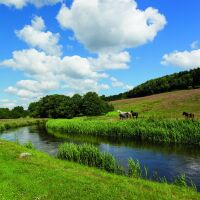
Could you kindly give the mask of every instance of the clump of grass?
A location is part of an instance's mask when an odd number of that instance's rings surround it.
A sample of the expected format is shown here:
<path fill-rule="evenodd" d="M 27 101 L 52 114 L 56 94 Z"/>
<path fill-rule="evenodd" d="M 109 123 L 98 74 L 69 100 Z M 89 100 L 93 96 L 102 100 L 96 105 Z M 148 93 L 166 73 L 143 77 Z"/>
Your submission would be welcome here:
<path fill-rule="evenodd" d="M 34 144 L 30 141 L 25 143 L 24 142 L 23 146 L 29 149 L 35 149 L 35 148 Z"/>
<path fill-rule="evenodd" d="M 187 187 L 187 183 L 185 174 L 180 174 L 182 175 L 177 176 L 174 181 L 174 184 L 179 186 L 186 187 Z"/>
<path fill-rule="evenodd" d="M 128 120 L 119 121 L 101 120 L 90 119 L 80 118 L 65 120 L 57 119 L 59 120 L 49 120 L 46 125 L 47 128 L 51 130 L 51 135 L 53 131 L 59 131 L 63 134 L 77 134 L 108 137 L 122 138 L 126 138 L 157 143 L 174 143 L 191 144 L 200 145 L 200 122 L 198 121 L 185 120 L 165 119 L 156 119 L 152 118 L 150 119 Z"/>
<path fill-rule="evenodd" d="M 122 173 L 121 169 L 118 165 L 115 159 L 111 154 L 107 153 L 101 153 L 95 146 L 88 144 L 78 145 L 71 143 L 64 143 L 59 146 L 57 156 L 58 158 L 70 161 L 76 162 L 92 167 L 96 167 L 112 173 Z"/>
<path fill-rule="evenodd" d="M 128 176 L 130 177 L 137 178 L 141 178 L 142 176 L 142 169 L 140 164 L 138 160 L 133 160 L 131 157 L 128 161 Z"/>

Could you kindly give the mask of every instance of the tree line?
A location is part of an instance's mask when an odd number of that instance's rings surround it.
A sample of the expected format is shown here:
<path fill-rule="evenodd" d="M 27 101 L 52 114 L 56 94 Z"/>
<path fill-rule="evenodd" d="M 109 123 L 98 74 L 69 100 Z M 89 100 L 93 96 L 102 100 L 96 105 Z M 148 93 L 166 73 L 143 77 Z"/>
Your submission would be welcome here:
<path fill-rule="evenodd" d="M 71 97 L 63 95 L 49 95 L 42 98 L 37 102 L 30 103 L 29 108 L 28 106 L 28 111 L 31 117 L 48 118 L 71 118 L 79 116 L 95 116 L 104 114 L 115 109 L 114 108 L 113 106 L 107 102 L 103 100 L 94 92 L 89 92 L 83 96 L 76 94 L 75 95 Z"/>
<path fill-rule="evenodd" d="M 199 88 L 200 86 L 200 68 L 199 68 L 188 71 L 185 71 L 177 73 L 171 74 L 173 75 L 168 75 L 163 77 L 150 80 L 138 86 L 127 92 L 118 94 L 119 95 L 114 95 L 107 97 L 103 96 L 103 99 L 109 101 L 117 100 L 121 99 L 130 98 L 141 97 L 170 91 L 186 89 Z"/>
<path fill-rule="evenodd" d="M 17 106 L 12 109 L 4 108 L 0 108 L 0 119 L 10 119 L 23 118 L 27 116 L 28 116 L 28 112 L 27 110 L 23 110 L 25 109 L 21 106 Z"/>
<path fill-rule="evenodd" d="M 56 95 L 48 95 L 40 99 L 39 101 L 30 103 L 27 110 L 24 110 L 24 108 L 20 106 L 15 107 L 11 110 L 7 108 L 0 108 L 0 119 L 9 119 L 25 117 L 27 116 L 37 118 L 71 118 L 79 116 L 95 116 L 105 114 L 110 111 L 114 110 L 114 107 L 112 105 L 105 101 L 94 92 L 89 92 L 83 96 L 76 94 L 74 96 L 70 97 L 69 96 L 54 94 Z"/>

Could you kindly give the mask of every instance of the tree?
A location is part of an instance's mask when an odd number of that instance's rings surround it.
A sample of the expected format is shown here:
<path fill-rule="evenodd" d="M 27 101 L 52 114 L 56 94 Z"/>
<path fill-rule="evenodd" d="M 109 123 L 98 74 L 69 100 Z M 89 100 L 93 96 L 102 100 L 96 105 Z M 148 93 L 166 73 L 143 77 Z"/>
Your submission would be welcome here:
<path fill-rule="evenodd" d="M 10 110 L 7 108 L 0 108 L 0 119 L 9 119 L 11 116 Z"/>
<path fill-rule="evenodd" d="M 40 117 L 40 112 L 39 111 L 40 107 L 39 102 L 33 102 L 29 104 L 28 110 L 29 114 L 31 117 L 36 117 L 34 118 Z"/>
<path fill-rule="evenodd" d="M 103 114 L 108 112 L 109 111 L 113 110 L 113 107 L 111 106 L 109 106 L 109 104 L 101 99 L 95 92 L 88 92 L 88 93 L 84 95 L 83 99 L 82 110 L 83 114 L 87 116 L 94 116 Z"/>
<path fill-rule="evenodd" d="M 26 112 L 22 106 L 18 106 L 14 107 L 11 111 L 11 114 L 12 118 L 18 118 L 27 116 L 28 113 Z"/>
<path fill-rule="evenodd" d="M 75 94 L 72 98 L 72 106 L 75 116 L 77 116 L 81 115 L 82 109 L 82 102 L 83 104 L 82 100 L 82 96 L 78 94 Z"/>

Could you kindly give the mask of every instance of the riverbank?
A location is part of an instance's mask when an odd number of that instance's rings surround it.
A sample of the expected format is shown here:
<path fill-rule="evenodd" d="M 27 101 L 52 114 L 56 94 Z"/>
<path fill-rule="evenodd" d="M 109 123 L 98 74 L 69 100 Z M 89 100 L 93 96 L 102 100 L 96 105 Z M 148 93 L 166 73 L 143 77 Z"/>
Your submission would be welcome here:
<path fill-rule="evenodd" d="M 188 188 L 180 187 L 173 185 L 169 185 L 165 183 L 158 183 L 150 181 L 119 176 L 100 171 L 96 169 L 83 166 L 70 162 L 54 159 L 43 153 L 33 150 L 28 149 L 10 142 L 1 141 L 0 142 L 0 180 L 1 178 L 0 187 L 0 198 L 8 200 L 23 199 L 71 199 L 115 199 L 196 199 L 200 199 L 200 194 Z M 32 156 L 25 158 L 19 158 L 19 155 L 24 152 L 32 153 Z"/>
<path fill-rule="evenodd" d="M 74 134 L 87 135 L 107 137 L 131 139 L 141 141 L 146 141 L 154 143 L 166 143 L 183 144 L 187 144 L 200 145 L 200 121 L 196 121 L 179 119 L 152 119 L 152 118 L 133 120 L 134 119 L 126 120 L 113 120 L 97 118 L 91 118 L 84 117 L 80 118 L 75 118 L 69 120 L 65 119 L 47 120 L 46 126 L 50 134 L 59 137 L 64 137 L 65 134 Z M 55 132 L 60 131 L 59 135 Z"/>
<path fill-rule="evenodd" d="M 11 128 L 15 128 L 19 127 L 28 126 L 39 124 L 45 124 L 47 120 L 46 119 L 42 119 L 26 118 L 22 118 L 18 119 L 4 119 L 6 120 L 0 119 L 0 131 L 3 131 Z"/>

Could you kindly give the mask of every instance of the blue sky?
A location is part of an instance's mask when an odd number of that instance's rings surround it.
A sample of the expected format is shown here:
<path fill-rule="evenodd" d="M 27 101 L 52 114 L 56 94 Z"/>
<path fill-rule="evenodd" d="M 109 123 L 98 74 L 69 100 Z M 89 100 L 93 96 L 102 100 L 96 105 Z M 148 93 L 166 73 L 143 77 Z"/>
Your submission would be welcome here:
<path fill-rule="evenodd" d="M 12 107 L 18 105 L 27 106 L 29 102 L 37 100 L 44 95 L 56 93 L 70 95 L 77 93 L 83 94 L 88 91 L 95 91 L 101 94 L 110 95 L 125 91 L 150 79 L 200 66 L 200 11 L 200 2 L 196 0 L 185 1 L 179 0 L 168 1 L 150 0 L 94 0 L 90 1 L 84 0 L 69 1 L 53 0 L 22 0 L 18 1 L 0 0 L 0 80 L 0 107 Z"/>

